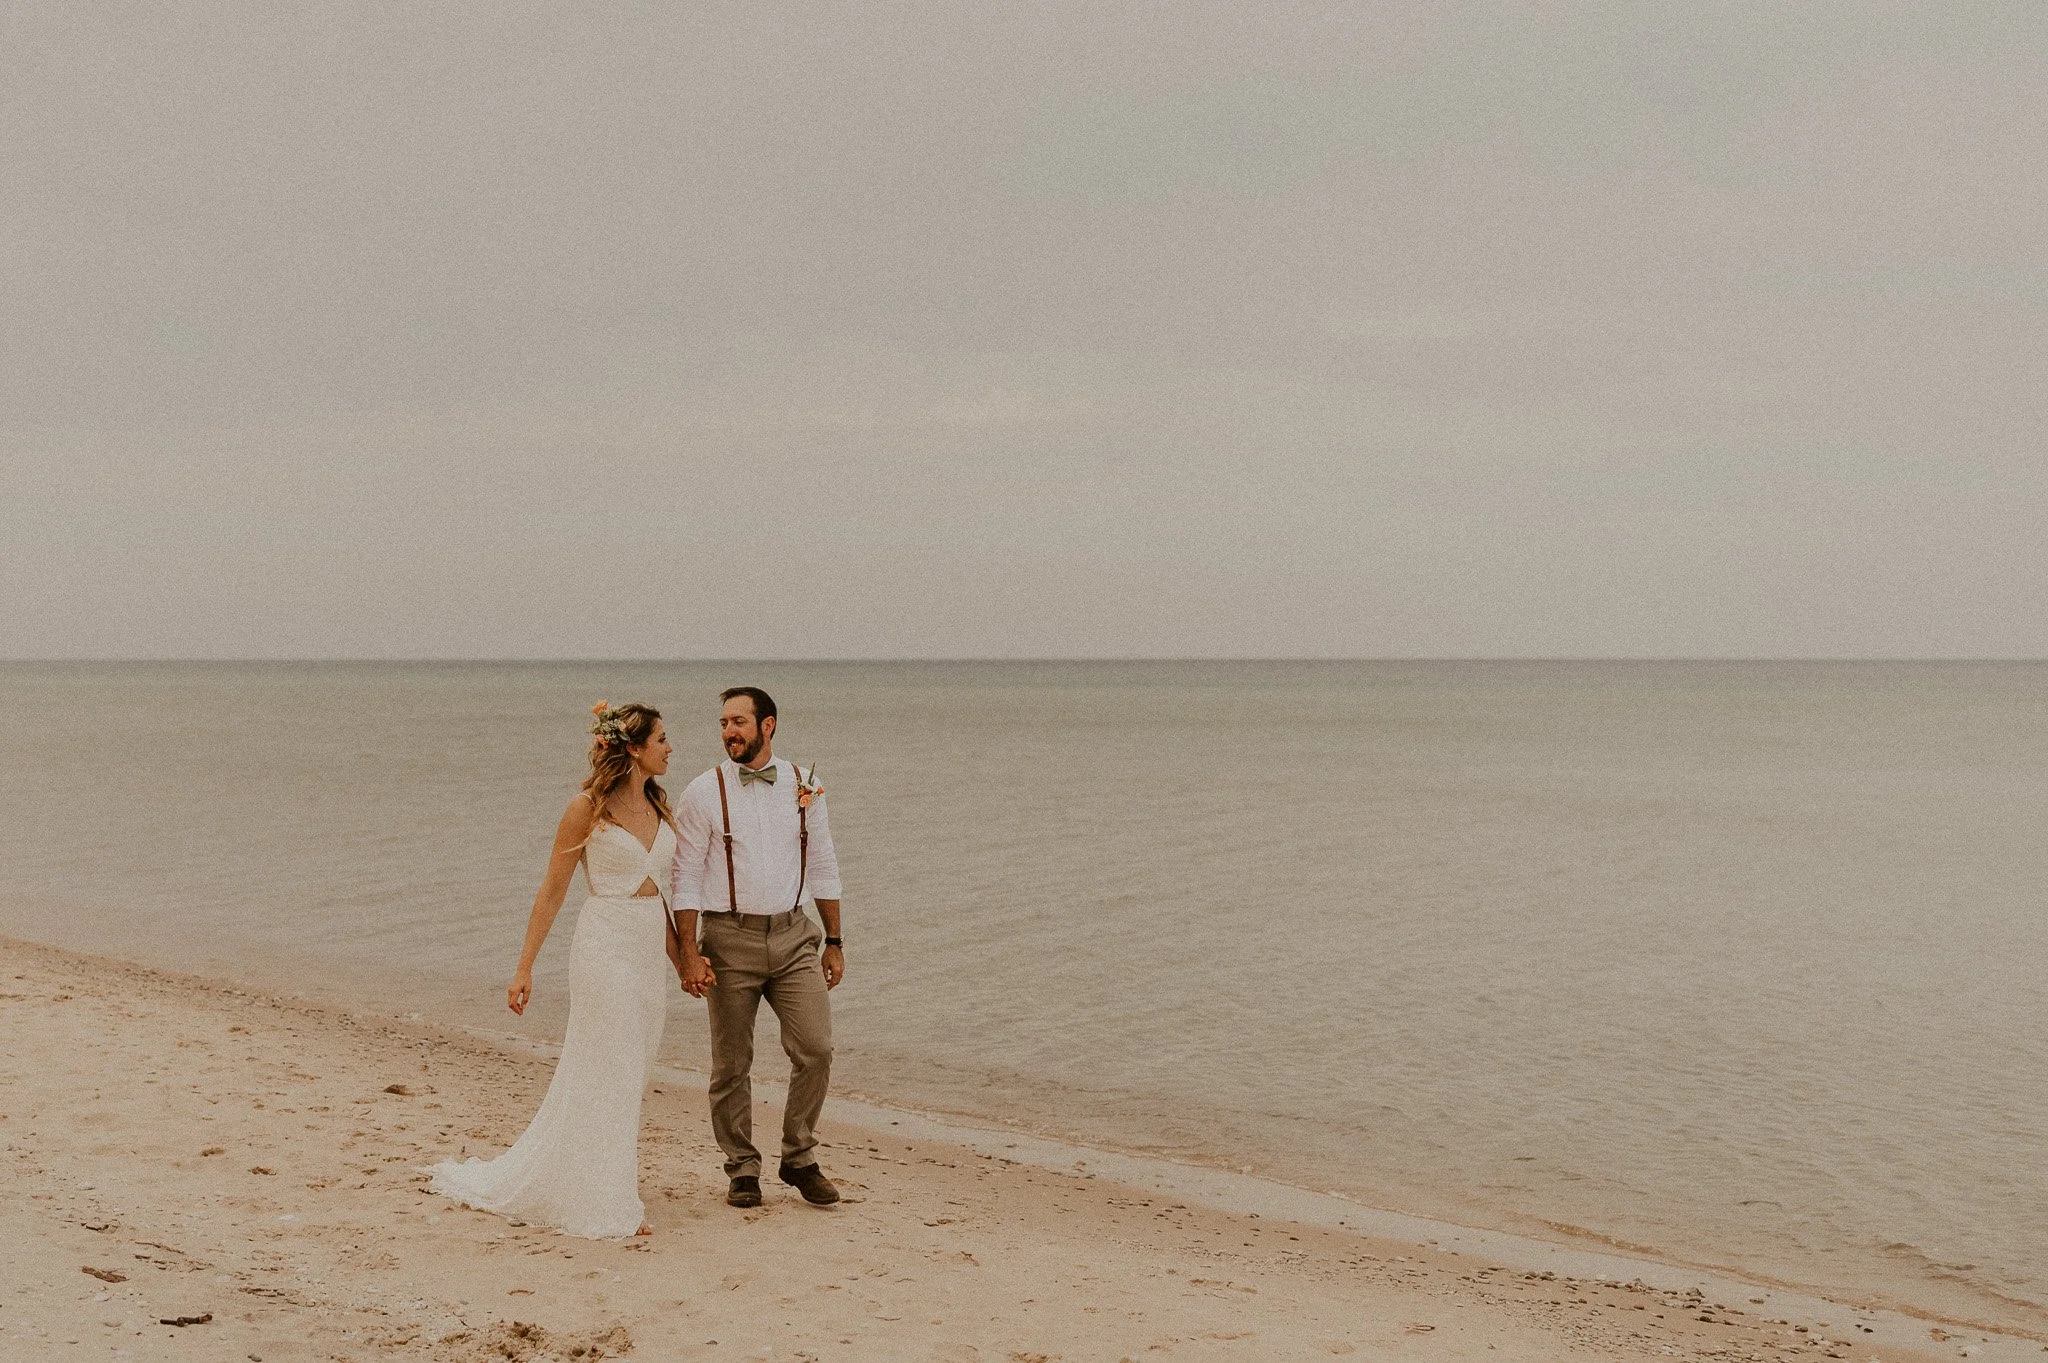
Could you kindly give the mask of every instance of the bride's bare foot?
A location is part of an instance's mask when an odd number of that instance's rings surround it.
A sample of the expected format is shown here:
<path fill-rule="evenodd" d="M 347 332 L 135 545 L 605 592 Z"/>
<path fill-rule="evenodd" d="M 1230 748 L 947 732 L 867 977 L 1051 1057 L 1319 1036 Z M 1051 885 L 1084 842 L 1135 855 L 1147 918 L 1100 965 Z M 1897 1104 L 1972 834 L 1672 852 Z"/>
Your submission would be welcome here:
<path fill-rule="evenodd" d="M 636 1237 L 651 1236 L 652 1232 L 651 1226 L 643 1222 L 635 1233 Z"/>

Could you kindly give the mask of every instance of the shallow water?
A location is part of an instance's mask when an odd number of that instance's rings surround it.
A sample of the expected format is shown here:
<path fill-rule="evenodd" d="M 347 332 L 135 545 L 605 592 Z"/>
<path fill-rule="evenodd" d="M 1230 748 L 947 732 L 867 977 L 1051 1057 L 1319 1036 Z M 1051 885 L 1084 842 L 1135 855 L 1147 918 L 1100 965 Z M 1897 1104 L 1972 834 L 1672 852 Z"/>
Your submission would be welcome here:
<path fill-rule="evenodd" d="M 2044 1327 L 2048 1009 L 2038 979 L 2048 940 L 2048 666 L 2025 664 L 1156 664 L 0 665 L 0 931 L 459 1022 L 558 1034 L 569 916 L 542 960 L 540 1006 L 515 1023 L 501 996 L 554 821 L 580 773 L 590 702 L 642 698 L 666 710 L 679 747 L 671 788 L 716 758 L 716 689 L 741 679 L 768 686 L 786 712 L 779 753 L 822 765 L 848 888 L 849 983 L 836 995 L 840 1085 L 889 1099 L 1260 1172 L 1402 1210 L 1512 1228 L 1572 1227 L 1674 1256 L 2004 1324 Z M 676 995 L 667 1050 L 677 1062 L 704 1064 L 702 1008 Z"/>

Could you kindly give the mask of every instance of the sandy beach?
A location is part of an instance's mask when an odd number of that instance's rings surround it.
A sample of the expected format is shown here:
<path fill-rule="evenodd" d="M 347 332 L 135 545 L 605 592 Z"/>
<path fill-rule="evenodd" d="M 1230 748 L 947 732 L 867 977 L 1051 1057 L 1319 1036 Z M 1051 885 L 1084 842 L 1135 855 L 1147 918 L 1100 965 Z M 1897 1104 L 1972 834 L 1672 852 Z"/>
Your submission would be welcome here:
<path fill-rule="evenodd" d="M 1639 1281 L 1598 1281 L 1266 1215 L 1230 1214 L 1096 1176 L 1049 1171 L 958 1144 L 894 1135 L 885 1118 L 855 1126 L 829 1109 L 824 1163 L 848 1195 L 837 1209 L 813 1209 L 771 1179 L 768 1205 L 747 1214 L 728 1209 L 699 1089 L 661 1081 L 649 1097 L 641 1176 L 655 1235 L 634 1244 L 575 1240 L 456 1207 L 423 1191 L 420 1166 L 445 1157 L 500 1151 L 521 1129 L 549 1079 L 548 1061 L 467 1033 L 369 1016 L 0 938 L 0 1170 L 0 1359 L 372 1360 L 769 1359 L 1062 1360 L 1187 1359 L 1951 1358 L 2041 1346 L 1840 1309 L 1827 1327 L 1771 1316 L 1764 1298 L 1723 1300 Z"/>

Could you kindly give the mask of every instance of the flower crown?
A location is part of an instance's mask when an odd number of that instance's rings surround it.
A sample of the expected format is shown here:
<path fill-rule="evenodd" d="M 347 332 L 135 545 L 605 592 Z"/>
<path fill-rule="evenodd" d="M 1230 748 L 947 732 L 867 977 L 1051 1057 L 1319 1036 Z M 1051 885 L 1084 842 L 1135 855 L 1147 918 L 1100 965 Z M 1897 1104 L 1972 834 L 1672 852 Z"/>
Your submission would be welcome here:
<path fill-rule="evenodd" d="M 626 717 L 623 708 L 613 708 L 608 701 L 601 701 L 592 707 L 593 721 L 591 732 L 596 739 L 608 745 L 630 746 L 630 741 L 624 727 Z"/>

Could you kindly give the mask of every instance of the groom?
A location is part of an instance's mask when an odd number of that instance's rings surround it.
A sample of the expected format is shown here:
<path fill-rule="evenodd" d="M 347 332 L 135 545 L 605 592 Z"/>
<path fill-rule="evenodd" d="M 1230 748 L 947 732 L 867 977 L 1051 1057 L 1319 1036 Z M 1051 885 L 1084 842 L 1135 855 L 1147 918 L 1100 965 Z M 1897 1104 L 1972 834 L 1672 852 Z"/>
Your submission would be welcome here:
<path fill-rule="evenodd" d="M 682 943 L 681 981 L 686 993 L 707 999 L 713 1057 L 709 1094 L 714 1135 L 725 1156 L 729 1204 L 741 1208 L 761 1205 L 761 1156 L 751 1138 L 754 1026 L 763 998 L 779 1019 L 782 1045 L 792 1064 L 777 1176 L 815 1206 L 836 1203 L 841 1195 L 815 1162 L 816 1126 L 826 1096 L 832 1051 L 829 992 L 844 977 L 838 871 L 821 789 L 794 765 L 771 755 L 778 711 L 772 698 L 758 687 L 735 687 L 722 692 L 721 734 L 729 759 L 689 783 L 677 804 L 678 847 L 672 872 L 672 899 Z M 802 910 L 806 898 L 814 902 L 825 927 L 822 935 Z"/>

